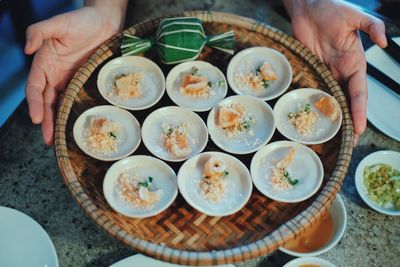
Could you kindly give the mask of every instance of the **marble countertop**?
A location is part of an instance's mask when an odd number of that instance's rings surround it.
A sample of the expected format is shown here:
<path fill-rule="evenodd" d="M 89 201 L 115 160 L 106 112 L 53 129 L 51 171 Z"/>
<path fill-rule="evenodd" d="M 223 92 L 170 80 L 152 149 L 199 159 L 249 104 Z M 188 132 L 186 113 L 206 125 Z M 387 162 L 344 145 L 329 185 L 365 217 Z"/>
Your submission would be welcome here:
<path fill-rule="evenodd" d="M 43 144 L 40 126 L 32 125 L 28 116 L 27 105 L 23 104 L 15 112 L 11 118 L 6 129 L 1 130 L 0 148 L 0 205 L 14 208 L 27 214 L 37 221 L 47 231 L 55 246 L 58 255 L 60 266 L 106 266 L 136 253 L 109 236 L 87 217 L 83 210 L 78 206 L 63 183 L 57 166 L 53 147 L 48 147 Z M 354 182 L 355 169 L 362 158 L 375 151 L 385 149 L 400 151 L 400 143 L 387 137 L 369 125 L 364 135 L 360 137 L 359 142 L 353 153 L 351 164 L 340 193 L 345 202 L 348 216 L 346 233 L 338 245 L 328 252 L 319 256 L 339 266 L 398 266 L 400 251 L 400 217 L 386 216 L 370 209 L 361 199 L 356 190 Z M 249 5 L 243 5 L 244 1 L 176 1 L 135 1 L 129 9 L 133 11 L 128 14 L 128 23 L 167 13 L 177 13 L 183 10 L 193 10 L 208 9 L 234 13 L 261 20 L 286 32 L 290 31 L 290 24 L 274 12 L 265 1 L 257 0 L 247 1 Z M 235 265 L 242 267 L 267 266 L 281 266 L 294 258 L 281 252 L 275 252 L 269 255 Z"/>

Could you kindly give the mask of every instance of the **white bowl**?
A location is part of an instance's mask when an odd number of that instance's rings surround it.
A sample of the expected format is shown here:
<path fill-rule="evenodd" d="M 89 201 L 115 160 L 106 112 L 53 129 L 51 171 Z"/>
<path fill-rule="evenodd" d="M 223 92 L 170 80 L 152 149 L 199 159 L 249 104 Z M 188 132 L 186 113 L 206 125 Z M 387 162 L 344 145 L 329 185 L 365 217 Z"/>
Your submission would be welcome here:
<path fill-rule="evenodd" d="M 165 78 L 163 73 L 159 67 L 152 61 L 144 57 L 138 56 L 126 56 L 113 59 L 104 65 L 99 72 L 97 82 L 97 86 L 100 93 L 109 103 L 119 107 L 131 110 L 142 110 L 150 107 L 156 104 L 162 97 L 165 91 Z M 143 79 L 141 87 L 142 95 L 135 99 L 122 99 L 113 93 L 115 78 L 123 74 L 128 74 L 133 72 L 143 72 Z"/>
<path fill-rule="evenodd" d="M 264 100 L 271 100 L 283 94 L 288 88 L 292 79 L 292 69 L 290 64 L 286 57 L 277 50 L 265 47 L 252 47 L 243 50 L 236 54 L 231 60 L 228 66 L 227 73 L 227 79 L 230 86 L 234 92 L 240 95 L 252 95 Z M 240 73 L 249 74 L 247 73 L 253 72 L 265 62 L 271 63 L 277 75 L 278 79 L 274 81 L 262 92 L 258 94 L 252 89 L 237 83 L 234 79 L 235 74 Z"/>
<path fill-rule="evenodd" d="M 358 164 L 355 175 L 355 184 L 358 192 L 361 197 L 365 203 L 373 209 L 379 212 L 387 215 L 400 216 L 400 210 L 393 208 L 384 208 L 380 206 L 368 197 L 366 188 L 364 184 L 364 179 L 363 175 L 365 166 L 368 166 L 380 163 L 390 164 L 394 169 L 400 170 L 400 153 L 395 151 L 383 150 L 372 153 L 367 156 Z"/>
<path fill-rule="evenodd" d="M 34 266 L 58 267 L 59 265 L 57 254 L 51 239 L 48 234 L 39 223 L 29 216 L 17 210 L 6 207 L 0 206 L 0 266 L 5 267 Z M 34 217 L 38 216 L 36 213 Z"/>
<path fill-rule="evenodd" d="M 293 267 L 310 266 L 329 267 L 336 267 L 335 265 L 328 261 L 324 259 L 315 257 L 303 257 L 301 258 L 297 258 L 292 260 L 284 265 L 283 267 Z"/>
<path fill-rule="evenodd" d="M 238 159 L 230 155 L 219 152 L 206 152 L 195 156 L 186 161 L 181 167 L 178 173 L 178 187 L 180 192 L 184 198 L 192 207 L 201 212 L 210 216 L 226 216 L 234 213 L 240 210 L 247 202 L 251 196 L 252 188 L 252 184 L 250 174 L 245 165 Z M 213 203 L 205 199 L 201 194 L 199 187 L 199 183 L 203 176 L 203 168 L 208 159 L 213 156 L 221 158 L 225 163 L 229 172 L 228 176 L 224 178 L 226 189 L 224 196 L 220 200 L 219 202 Z"/>
<path fill-rule="evenodd" d="M 209 110 L 217 103 L 225 97 L 227 92 L 227 83 L 224 74 L 216 67 L 207 62 L 201 61 L 190 61 L 179 64 L 172 69 L 167 76 L 166 81 L 166 90 L 168 95 L 175 104 L 182 107 L 188 108 L 194 111 L 205 111 Z M 180 85 L 184 74 L 185 75 L 191 73 L 193 68 L 197 68 L 199 75 L 206 76 L 211 83 L 211 92 L 214 94 L 206 97 L 196 98 L 185 96 L 180 93 Z M 222 80 L 221 84 L 217 83 Z"/>
<path fill-rule="evenodd" d="M 108 267 L 142 267 L 146 266 L 153 267 L 192 267 L 188 265 L 181 265 L 165 262 L 148 257 L 141 254 L 138 254 L 131 256 L 121 260 L 115 263 Z M 226 264 L 228 265 L 212 265 L 215 267 L 234 267 L 234 265 L 230 264 Z"/>
<path fill-rule="evenodd" d="M 204 122 L 197 114 L 190 110 L 185 108 L 174 106 L 169 106 L 158 109 L 152 112 L 143 122 L 142 131 L 143 142 L 147 149 L 154 155 L 164 160 L 174 162 L 183 161 L 204 150 L 208 140 L 208 133 L 207 128 Z M 192 151 L 189 155 L 178 157 L 172 155 L 163 147 L 162 138 L 162 125 L 165 123 L 169 123 L 173 125 L 179 125 L 186 122 L 188 133 L 190 146 Z"/>
<path fill-rule="evenodd" d="M 154 216 L 160 213 L 166 209 L 172 204 L 176 197 L 178 192 L 177 187 L 176 175 L 172 168 L 162 161 L 156 158 L 149 156 L 136 155 L 134 156 L 128 157 L 116 162 L 108 169 L 103 182 L 103 190 L 105 198 L 111 207 L 116 211 L 128 217 L 141 218 Z M 128 172 L 133 170 L 141 177 L 153 177 L 152 183 L 157 190 L 162 189 L 163 191 L 160 199 L 154 206 L 147 208 L 136 207 L 121 199 L 116 188 L 117 180 L 120 174 L 124 172 Z"/>
<path fill-rule="evenodd" d="M 340 240 L 343 236 L 346 228 L 347 220 L 346 208 L 345 207 L 344 202 L 341 197 L 337 193 L 336 197 L 331 206 L 328 210 L 330 212 L 333 222 L 333 232 L 331 240 L 327 242 L 324 246 L 317 250 L 312 252 L 307 253 L 303 253 L 292 251 L 283 247 L 280 247 L 279 250 L 293 256 L 300 257 L 310 257 L 317 256 L 326 252 L 333 248 Z"/>
<path fill-rule="evenodd" d="M 135 151 L 138 147 L 141 141 L 140 124 L 130 112 L 114 106 L 108 105 L 103 105 L 91 108 L 82 113 L 75 122 L 73 129 L 73 134 L 75 141 L 81 150 L 88 155 L 94 158 L 105 161 L 114 161 L 126 157 Z M 87 131 L 90 126 L 90 117 L 104 117 L 120 124 L 123 127 L 118 136 L 119 141 L 117 146 L 117 150 L 107 154 L 98 152 L 90 148 L 87 144 Z"/>
<path fill-rule="evenodd" d="M 236 154 L 248 154 L 256 151 L 266 144 L 271 139 L 275 129 L 275 122 L 272 108 L 265 102 L 260 99 L 250 96 L 231 96 L 219 102 L 210 112 L 207 119 L 207 125 L 211 138 L 216 145 L 225 151 Z M 237 103 L 242 104 L 255 120 L 255 125 L 253 130 L 254 136 L 246 132 L 237 133 L 230 137 L 229 138 L 224 130 L 217 126 L 217 121 L 218 111 L 221 106 L 229 105 L 233 103 Z"/>
<path fill-rule="evenodd" d="M 254 184 L 261 193 L 270 198 L 278 201 L 291 203 L 303 201 L 316 193 L 321 185 L 323 179 L 324 171 L 322 163 L 316 153 L 311 149 L 301 144 L 289 141 L 279 141 L 268 144 L 258 151 L 254 156 L 251 162 L 251 173 Z M 280 160 L 287 154 L 292 146 L 296 150 L 295 155 L 287 170 L 294 179 L 298 179 L 299 183 L 292 187 L 291 189 L 279 191 L 274 189 L 270 180 L 266 175 L 268 175 L 275 162 Z"/>
<path fill-rule="evenodd" d="M 339 118 L 334 122 L 333 122 L 316 108 L 315 109 L 314 103 L 318 101 L 321 97 L 326 96 L 331 97 L 329 94 L 321 90 L 309 88 L 304 88 L 291 91 L 282 96 L 277 102 L 274 107 L 274 112 L 277 128 L 280 133 L 287 138 L 293 141 L 305 144 L 318 144 L 323 143 L 333 138 L 339 130 L 342 122 L 342 114 L 341 109 Z M 307 104 L 311 104 L 313 111 L 318 112 L 318 118 L 314 125 L 312 126 L 314 130 L 307 135 L 303 135 L 297 132 L 294 126 L 289 123 L 288 114 L 292 112 L 296 112 Z"/>

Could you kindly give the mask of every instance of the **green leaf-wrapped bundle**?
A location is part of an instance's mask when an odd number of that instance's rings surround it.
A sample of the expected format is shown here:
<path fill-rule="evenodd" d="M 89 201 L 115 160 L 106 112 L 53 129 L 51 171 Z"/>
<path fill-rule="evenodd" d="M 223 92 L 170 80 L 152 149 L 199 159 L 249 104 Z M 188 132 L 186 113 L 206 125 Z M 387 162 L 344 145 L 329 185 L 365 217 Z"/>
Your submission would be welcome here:
<path fill-rule="evenodd" d="M 142 39 L 138 37 L 126 34 L 124 35 L 121 46 L 121 51 L 124 56 L 129 55 L 133 55 L 144 52 L 151 48 L 153 46 L 155 46 L 162 62 L 166 64 L 173 64 L 196 59 L 199 55 L 205 45 L 209 46 L 227 53 L 233 54 L 234 50 L 234 32 L 230 31 L 225 33 L 213 36 L 206 36 L 200 19 L 192 17 L 182 17 L 180 18 L 170 18 L 162 20 L 154 37 L 147 39 Z"/>

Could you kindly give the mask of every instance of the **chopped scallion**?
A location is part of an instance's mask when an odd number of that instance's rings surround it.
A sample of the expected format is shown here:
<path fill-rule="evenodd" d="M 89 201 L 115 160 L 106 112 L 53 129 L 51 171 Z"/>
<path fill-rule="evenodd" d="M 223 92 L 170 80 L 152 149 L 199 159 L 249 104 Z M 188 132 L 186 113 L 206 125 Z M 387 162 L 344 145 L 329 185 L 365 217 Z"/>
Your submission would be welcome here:
<path fill-rule="evenodd" d="M 117 138 L 117 137 L 113 132 L 109 132 L 110 137 L 112 137 L 115 141 Z"/>

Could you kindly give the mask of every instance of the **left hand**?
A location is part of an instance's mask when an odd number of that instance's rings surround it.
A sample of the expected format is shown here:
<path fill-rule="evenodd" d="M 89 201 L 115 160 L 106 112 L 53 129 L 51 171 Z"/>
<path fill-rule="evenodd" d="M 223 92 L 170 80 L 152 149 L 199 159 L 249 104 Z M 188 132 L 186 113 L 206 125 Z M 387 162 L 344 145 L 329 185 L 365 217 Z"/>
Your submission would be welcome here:
<path fill-rule="evenodd" d="M 380 20 L 361 11 L 354 6 L 343 1 L 333 0 L 321 0 L 317 1 L 307 0 L 294 1 L 286 0 L 285 4 L 291 16 L 292 22 L 292 30 L 295 37 L 318 56 L 330 69 L 341 84 L 348 87 L 349 94 L 351 102 L 351 111 L 353 119 L 356 144 L 359 134 L 363 133 L 366 127 L 366 120 L 367 96 L 368 94 L 366 80 L 366 61 L 364 52 L 358 31 L 361 30 L 369 34 L 373 42 L 381 47 L 385 47 L 387 43 L 384 23 Z"/>
<path fill-rule="evenodd" d="M 79 67 L 93 52 L 96 47 L 109 38 L 118 31 L 123 22 L 123 14 L 115 10 L 108 6 L 114 4 L 117 6 L 117 1 L 104 1 L 105 6 L 90 6 L 56 16 L 29 26 L 27 30 L 27 43 L 25 49 L 26 54 L 35 54 L 29 75 L 27 80 L 26 91 L 26 96 L 29 108 L 29 112 L 33 123 L 38 124 L 42 124 L 42 130 L 43 138 L 46 144 L 50 145 L 54 143 L 54 126 L 56 114 L 56 107 L 58 100 L 58 96 L 64 89 Z"/>

